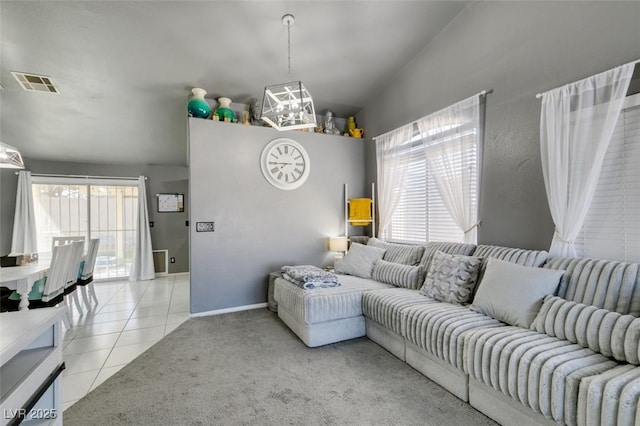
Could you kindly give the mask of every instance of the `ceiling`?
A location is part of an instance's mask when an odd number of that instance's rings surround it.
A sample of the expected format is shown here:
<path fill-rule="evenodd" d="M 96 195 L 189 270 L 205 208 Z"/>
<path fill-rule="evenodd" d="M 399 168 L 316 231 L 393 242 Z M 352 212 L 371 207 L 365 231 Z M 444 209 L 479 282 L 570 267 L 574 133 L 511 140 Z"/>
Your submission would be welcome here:
<path fill-rule="evenodd" d="M 186 103 L 192 87 L 203 87 L 213 103 L 218 96 L 230 97 L 234 103 L 246 103 L 252 98 L 261 99 L 265 85 L 287 81 L 287 29 L 280 20 L 285 13 L 292 13 L 296 19 L 291 31 L 292 78 L 302 80 L 313 96 L 318 114 L 331 110 L 339 117 L 354 115 L 464 8 L 469 2 L 440 1 L 231 1 L 0 1 L 1 78 L 0 103 L 0 140 L 16 147 L 29 159 L 99 163 L 130 164 L 185 165 L 187 140 Z M 19 71 L 50 76 L 61 94 L 27 92 L 21 89 L 9 71 Z"/>

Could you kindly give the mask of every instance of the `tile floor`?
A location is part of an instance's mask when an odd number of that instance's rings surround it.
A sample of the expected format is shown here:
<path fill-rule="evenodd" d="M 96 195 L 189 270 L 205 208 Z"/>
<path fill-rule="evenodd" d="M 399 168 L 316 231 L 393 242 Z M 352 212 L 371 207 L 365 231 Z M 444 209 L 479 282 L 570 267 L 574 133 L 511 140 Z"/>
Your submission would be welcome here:
<path fill-rule="evenodd" d="M 63 408 L 66 409 L 153 345 L 189 318 L 189 274 L 157 278 L 151 281 L 135 282 L 122 281 L 100 282 L 94 283 L 99 305 L 90 312 L 80 316 L 73 305 L 73 327 L 65 332 L 63 349 L 66 368 L 61 375 Z"/>

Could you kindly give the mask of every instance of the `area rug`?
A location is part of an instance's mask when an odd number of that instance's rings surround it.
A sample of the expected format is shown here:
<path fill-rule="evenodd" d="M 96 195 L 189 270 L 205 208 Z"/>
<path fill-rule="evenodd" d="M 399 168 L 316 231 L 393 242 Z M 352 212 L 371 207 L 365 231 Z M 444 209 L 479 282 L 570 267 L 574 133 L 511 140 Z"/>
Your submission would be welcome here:
<path fill-rule="evenodd" d="M 64 425 L 171 425 L 175 424 L 314 425 L 327 424 L 348 425 L 492 425 L 496 424 L 365 337 L 317 348 L 308 348 L 267 308 L 222 315 L 190 319 L 64 412 Z"/>

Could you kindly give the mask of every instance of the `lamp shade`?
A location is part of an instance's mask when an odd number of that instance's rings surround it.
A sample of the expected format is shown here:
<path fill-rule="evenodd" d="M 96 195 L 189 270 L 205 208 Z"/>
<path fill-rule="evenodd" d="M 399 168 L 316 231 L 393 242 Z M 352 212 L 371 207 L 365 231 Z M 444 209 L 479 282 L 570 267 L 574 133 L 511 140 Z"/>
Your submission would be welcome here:
<path fill-rule="evenodd" d="M 2 142 L 0 142 L 0 168 L 24 169 L 24 163 L 20 153 L 17 149 L 13 147 Z"/>
<path fill-rule="evenodd" d="M 329 251 L 346 252 L 348 249 L 348 239 L 345 237 L 330 237 L 329 240 Z"/>

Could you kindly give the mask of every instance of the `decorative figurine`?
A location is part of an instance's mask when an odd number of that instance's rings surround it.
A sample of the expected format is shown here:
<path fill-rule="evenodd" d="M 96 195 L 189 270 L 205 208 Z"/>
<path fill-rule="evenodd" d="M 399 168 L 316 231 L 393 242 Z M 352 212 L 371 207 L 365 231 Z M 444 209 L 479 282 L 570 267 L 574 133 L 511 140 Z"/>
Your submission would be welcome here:
<path fill-rule="evenodd" d="M 250 125 L 250 116 L 248 111 L 242 111 L 242 115 L 241 122 L 243 125 Z"/>
<path fill-rule="evenodd" d="M 249 108 L 250 124 L 255 125 L 259 125 L 261 121 L 261 111 L 260 107 L 258 103 L 258 99 L 254 98 L 252 98 L 249 104 Z"/>
<path fill-rule="evenodd" d="M 324 132 L 325 134 L 329 134 L 340 135 L 341 131 L 337 128 L 335 122 L 334 123 L 333 112 L 331 111 L 327 111 L 324 122 Z"/>

